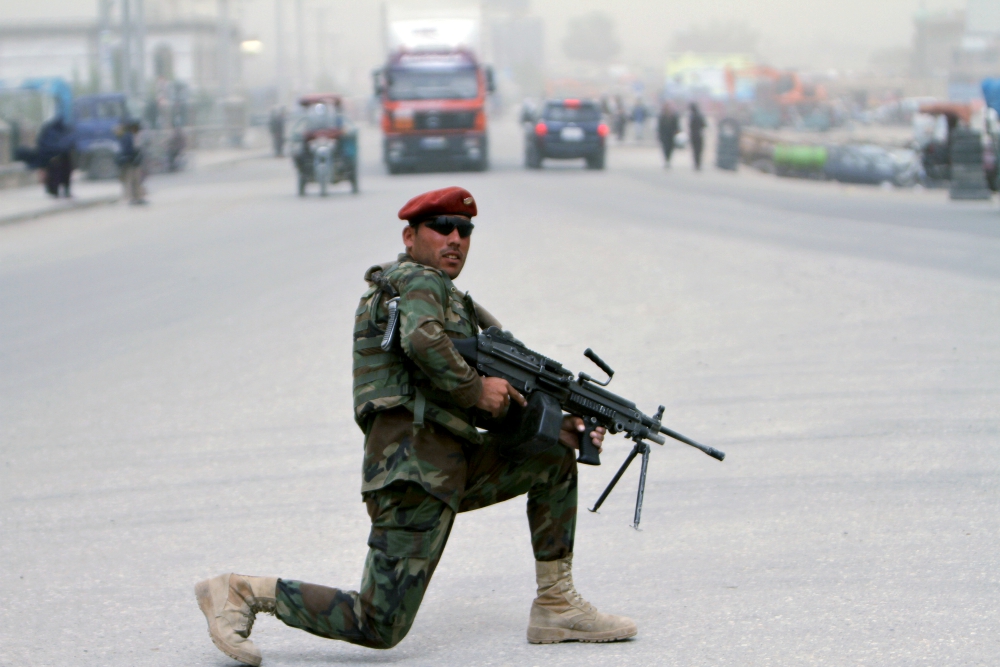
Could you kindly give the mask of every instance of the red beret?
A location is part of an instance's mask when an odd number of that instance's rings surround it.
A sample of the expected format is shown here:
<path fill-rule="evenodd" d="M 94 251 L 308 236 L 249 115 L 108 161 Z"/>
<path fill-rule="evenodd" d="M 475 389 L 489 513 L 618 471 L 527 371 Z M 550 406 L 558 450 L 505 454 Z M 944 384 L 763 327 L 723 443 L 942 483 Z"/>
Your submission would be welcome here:
<path fill-rule="evenodd" d="M 424 193 L 410 199 L 398 212 L 398 217 L 402 220 L 413 222 L 437 215 L 461 215 L 472 217 L 477 215 L 477 205 L 471 194 L 463 188 L 457 187 L 449 187 Z"/>

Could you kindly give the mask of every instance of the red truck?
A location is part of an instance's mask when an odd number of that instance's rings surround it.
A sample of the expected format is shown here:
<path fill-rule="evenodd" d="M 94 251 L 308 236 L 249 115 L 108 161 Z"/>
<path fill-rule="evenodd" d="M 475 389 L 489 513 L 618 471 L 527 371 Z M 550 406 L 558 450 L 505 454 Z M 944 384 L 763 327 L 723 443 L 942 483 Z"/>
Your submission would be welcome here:
<path fill-rule="evenodd" d="M 391 55 L 385 67 L 375 72 L 375 93 L 380 99 L 382 112 L 383 158 L 390 174 L 427 167 L 450 168 L 462 167 L 482 171 L 488 167 L 488 146 L 486 113 L 485 108 L 488 95 L 494 88 L 491 68 L 480 65 L 471 51 L 460 49 L 421 49 L 417 50 L 401 50 Z"/>

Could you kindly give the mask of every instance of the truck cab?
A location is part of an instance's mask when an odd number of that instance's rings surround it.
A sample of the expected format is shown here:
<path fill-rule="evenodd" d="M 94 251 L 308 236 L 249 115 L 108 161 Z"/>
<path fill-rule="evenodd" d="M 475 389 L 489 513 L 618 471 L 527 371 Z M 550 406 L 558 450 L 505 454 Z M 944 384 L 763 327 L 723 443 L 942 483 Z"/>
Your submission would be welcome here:
<path fill-rule="evenodd" d="M 471 52 L 463 50 L 402 50 L 390 57 L 385 67 L 375 72 L 375 93 L 380 99 L 382 111 L 383 157 L 390 174 L 425 167 L 486 169 L 488 165 L 487 123 L 485 110 L 487 95 L 493 91 L 492 71 L 479 64 Z"/>

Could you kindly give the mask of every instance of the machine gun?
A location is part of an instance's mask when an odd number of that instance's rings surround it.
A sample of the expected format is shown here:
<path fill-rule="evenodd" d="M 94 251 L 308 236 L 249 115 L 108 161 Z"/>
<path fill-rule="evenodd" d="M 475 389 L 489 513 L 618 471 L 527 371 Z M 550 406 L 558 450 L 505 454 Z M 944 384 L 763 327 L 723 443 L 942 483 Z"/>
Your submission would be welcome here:
<path fill-rule="evenodd" d="M 633 527 L 638 530 L 650 449 L 647 441 L 665 445 L 665 435 L 691 446 L 721 461 L 726 454 L 711 447 L 700 444 L 662 425 L 664 406 L 660 406 L 655 416 L 650 417 L 638 410 L 634 403 L 605 389 L 615 372 L 588 347 L 584 354 L 608 375 L 608 379 L 602 382 L 582 372 L 576 377 L 559 363 L 527 348 L 509 333 L 491 326 L 474 338 L 453 339 L 452 343 L 465 360 L 482 375 L 505 379 L 528 400 L 528 406 L 522 409 L 514 403 L 502 423 L 491 429 L 499 438 L 505 454 L 513 458 L 523 458 L 557 444 L 563 412 L 583 418 L 586 430 L 580 435 L 578 463 L 600 466 L 599 452 L 592 442 L 593 430 L 602 425 L 611 434 L 622 432 L 636 444 L 591 511 L 597 511 L 636 456 L 643 455 Z"/>

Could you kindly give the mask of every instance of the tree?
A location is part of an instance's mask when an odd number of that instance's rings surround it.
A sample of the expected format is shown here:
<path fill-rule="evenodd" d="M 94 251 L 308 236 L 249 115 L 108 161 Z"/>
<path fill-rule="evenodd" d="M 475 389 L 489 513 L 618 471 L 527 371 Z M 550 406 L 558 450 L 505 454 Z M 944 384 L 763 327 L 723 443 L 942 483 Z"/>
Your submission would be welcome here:
<path fill-rule="evenodd" d="M 696 25 L 675 34 L 673 41 L 673 51 L 687 51 L 699 53 L 728 53 L 755 54 L 760 34 L 742 21 L 714 21 L 706 25 Z"/>
<path fill-rule="evenodd" d="M 562 44 L 564 52 L 569 58 L 597 63 L 608 61 L 620 52 L 621 46 L 615 34 L 614 20 L 608 14 L 598 11 L 584 15 L 571 18 L 568 25 L 568 32 Z"/>

